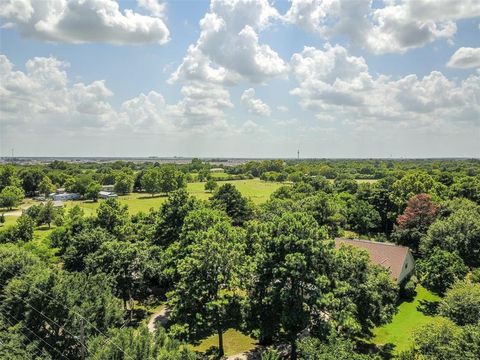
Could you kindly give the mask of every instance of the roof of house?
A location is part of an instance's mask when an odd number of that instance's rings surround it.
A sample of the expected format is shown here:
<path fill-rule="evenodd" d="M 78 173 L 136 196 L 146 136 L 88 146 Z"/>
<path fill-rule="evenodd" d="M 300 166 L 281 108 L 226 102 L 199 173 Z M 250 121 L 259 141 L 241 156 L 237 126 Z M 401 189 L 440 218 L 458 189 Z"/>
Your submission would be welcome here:
<path fill-rule="evenodd" d="M 349 245 L 366 250 L 369 254 L 372 262 L 382 266 L 390 270 L 391 277 L 397 280 L 401 274 L 403 269 L 403 265 L 410 249 L 407 247 L 396 245 L 391 243 L 387 243 L 365 240 L 355 239 L 337 238 L 335 241 L 335 247 L 339 248 L 342 244 Z"/>

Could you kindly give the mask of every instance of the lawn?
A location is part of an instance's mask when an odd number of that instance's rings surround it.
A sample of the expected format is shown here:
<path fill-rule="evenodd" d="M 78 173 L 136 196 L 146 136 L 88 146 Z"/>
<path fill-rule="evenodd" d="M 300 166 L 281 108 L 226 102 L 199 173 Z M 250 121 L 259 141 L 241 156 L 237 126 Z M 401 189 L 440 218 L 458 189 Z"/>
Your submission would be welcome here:
<path fill-rule="evenodd" d="M 397 313 L 392 320 L 392 322 L 381 327 L 374 329 L 373 334 L 373 342 L 378 345 L 391 344 L 395 345 L 394 353 L 409 349 L 412 343 L 412 335 L 414 331 L 421 327 L 432 323 L 438 320 L 438 316 L 425 315 L 429 312 L 422 309 L 428 308 L 428 305 L 433 305 L 440 300 L 440 297 L 432 293 L 419 285 L 417 288 L 417 294 L 412 302 L 404 302 L 400 305 Z"/>
<path fill-rule="evenodd" d="M 256 341 L 250 337 L 241 333 L 237 330 L 233 329 L 228 329 L 223 336 L 225 355 L 229 356 L 248 351 L 254 349 L 256 345 Z M 192 350 L 200 352 L 204 352 L 213 347 L 218 348 L 218 335 L 213 335 L 201 341 L 198 345 L 194 346 L 190 346 Z"/>
<path fill-rule="evenodd" d="M 219 186 L 226 183 L 233 183 L 241 193 L 252 200 L 255 204 L 259 204 L 265 202 L 275 190 L 283 185 L 279 183 L 267 182 L 257 179 L 251 179 L 247 180 L 223 181 L 218 181 Z M 132 193 L 118 198 L 121 203 L 128 205 L 130 214 L 135 214 L 139 212 L 148 212 L 150 208 L 157 208 L 166 200 L 167 196 L 158 196 L 152 197 L 148 194 L 142 193 Z M 212 194 L 204 190 L 205 182 L 196 182 L 192 183 L 188 183 L 187 188 L 190 194 L 200 199 L 206 200 L 212 196 Z M 67 208 L 78 205 L 83 209 L 86 215 L 93 215 L 98 207 L 102 200 L 100 200 L 96 203 L 89 201 L 70 201 L 66 202 Z"/>

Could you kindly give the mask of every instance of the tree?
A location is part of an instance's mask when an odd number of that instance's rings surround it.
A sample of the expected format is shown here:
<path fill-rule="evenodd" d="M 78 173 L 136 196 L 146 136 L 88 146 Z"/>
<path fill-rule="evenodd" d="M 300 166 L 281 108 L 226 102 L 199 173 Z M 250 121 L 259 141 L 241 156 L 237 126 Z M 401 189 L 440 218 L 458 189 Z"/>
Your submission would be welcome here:
<path fill-rule="evenodd" d="M 228 323 L 232 318 L 232 312 L 237 302 L 244 242 L 242 231 L 224 222 L 217 224 L 205 231 L 201 230 L 195 232 L 195 239 L 187 256 L 178 264 L 179 280 L 174 289 L 169 295 L 169 302 L 171 309 L 171 318 L 180 324 L 175 329 L 186 331 L 191 336 L 198 335 L 200 331 L 215 331 L 218 335 L 219 341 L 218 345 L 220 358 L 224 354 L 223 339 L 223 333 L 226 329 Z"/>
<path fill-rule="evenodd" d="M 437 293 L 442 294 L 456 281 L 464 278 L 468 271 L 467 267 L 462 260 L 457 254 L 442 250 L 437 248 L 433 252 L 428 258 L 417 262 L 417 268 L 420 275 L 420 281 L 425 287 Z"/>
<path fill-rule="evenodd" d="M 20 188 L 13 186 L 6 186 L 0 193 L 0 207 L 9 208 L 10 210 L 14 207 L 19 205 L 22 201 L 25 196 L 25 195 L 24 191 Z"/>
<path fill-rule="evenodd" d="M 154 214 L 155 217 L 153 221 L 154 225 L 149 228 L 153 228 L 153 231 L 151 239 L 152 243 L 165 247 L 169 246 L 170 244 L 179 239 L 184 222 L 185 217 L 198 206 L 198 202 L 194 197 L 190 197 L 188 193 L 185 189 L 180 189 L 169 194 L 168 199 L 163 203 L 159 212 Z"/>
<path fill-rule="evenodd" d="M 466 281 L 458 281 L 446 292 L 445 296 L 441 302 L 439 308 L 439 313 L 444 316 L 449 318 L 458 325 L 477 324 L 480 320 L 480 284 L 471 283 Z"/>
<path fill-rule="evenodd" d="M 146 192 L 151 194 L 152 198 L 156 193 L 160 193 L 162 190 L 162 175 L 161 171 L 157 168 L 150 168 L 144 173 L 141 179 L 141 183 L 142 187 Z"/>
<path fill-rule="evenodd" d="M 122 195 L 128 194 L 132 192 L 134 183 L 134 177 L 131 175 L 124 173 L 119 173 L 116 177 L 116 179 L 114 187 L 114 191 L 119 194 Z"/>
<path fill-rule="evenodd" d="M 380 227 L 381 218 L 377 210 L 371 205 L 368 202 L 354 198 L 351 201 L 347 202 L 346 211 L 347 222 L 350 226 L 351 230 L 355 231 L 361 234 L 366 234 Z"/>
<path fill-rule="evenodd" d="M 162 192 L 167 193 L 185 187 L 186 185 L 185 175 L 181 172 L 176 170 L 175 166 L 168 165 L 160 167 L 161 181 L 161 185 L 160 187 Z"/>
<path fill-rule="evenodd" d="M 7 186 L 12 186 L 21 187 L 21 182 L 19 178 L 17 176 L 15 167 L 11 165 L 7 164 L 8 165 L 4 165 L 0 166 L 0 191 L 2 190 Z"/>
<path fill-rule="evenodd" d="M 420 244 L 420 249 L 423 253 L 429 255 L 436 247 L 451 252 L 457 252 L 467 265 L 474 267 L 480 266 L 480 217 L 478 212 L 474 212 L 464 209 L 460 209 L 444 219 L 440 219 L 431 225 L 426 236 L 422 240 Z"/>
<path fill-rule="evenodd" d="M 48 197 L 50 193 L 53 193 L 56 189 L 55 185 L 53 184 L 51 180 L 48 176 L 44 176 L 41 182 L 39 183 L 38 188 L 39 193 L 45 195 L 43 196 Z"/>
<path fill-rule="evenodd" d="M 23 189 L 27 195 L 33 195 L 38 191 L 38 187 L 44 176 L 43 173 L 39 167 L 26 167 L 19 172 L 19 176 L 22 181 L 22 185 Z"/>
<path fill-rule="evenodd" d="M 55 215 L 55 210 L 53 204 L 53 203 L 50 199 L 47 203 L 42 206 L 38 215 L 37 223 L 40 224 L 47 224 L 50 229 L 51 224 L 54 219 Z"/>
<path fill-rule="evenodd" d="M 85 260 L 86 270 L 91 273 L 102 272 L 109 275 L 115 282 L 114 287 L 118 296 L 123 300 L 125 310 L 128 302 L 130 303 L 130 315 L 133 316 L 133 300 L 141 288 L 143 281 L 143 277 L 146 255 L 145 250 L 140 243 L 121 242 L 116 240 L 101 243 L 97 251 L 86 256 Z"/>
<path fill-rule="evenodd" d="M 413 171 L 408 173 L 399 180 L 393 183 L 391 197 L 393 201 L 399 208 L 403 208 L 408 199 L 418 194 L 429 194 L 435 198 L 442 194 L 446 188 L 444 185 L 436 181 L 428 174 L 422 171 Z"/>
<path fill-rule="evenodd" d="M 303 360 L 380 360 L 380 358 L 375 356 L 358 353 L 355 348 L 355 343 L 352 341 L 338 337 L 332 337 L 327 342 L 323 342 L 320 340 L 313 337 L 308 337 L 304 338 L 298 342 L 298 346 L 299 358 Z"/>
<path fill-rule="evenodd" d="M 408 200 L 407 206 L 402 215 L 398 216 L 397 221 L 398 226 L 396 227 L 394 236 L 397 243 L 410 247 L 414 252 L 418 251 L 420 241 L 426 234 L 430 225 L 434 222 L 438 213 L 439 206 L 431 201 L 430 195 L 426 194 L 418 194 Z"/>
<path fill-rule="evenodd" d="M 103 336 L 99 336 L 90 340 L 88 344 L 89 358 L 97 360 L 125 359 L 152 360 L 162 360 L 166 359 L 173 360 L 195 360 L 197 357 L 194 352 L 190 350 L 180 342 L 168 336 L 163 328 L 158 328 L 154 334 L 150 333 L 146 327 L 142 325 L 139 329 L 129 328 L 113 329 L 110 333 L 108 338 Z"/>
<path fill-rule="evenodd" d="M 124 231 L 124 227 L 127 225 L 129 218 L 127 205 L 122 205 L 117 199 L 113 198 L 109 198 L 100 204 L 99 208 L 97 210 L 97 216 L 96 221 L 97 225 L 105 229 L 111 233 L 115 235 L 120 235 Z"/>
<path fill-rule="evenodd" d="M 204 188 L 205 188 L 206 192 L 207 191 L 213 192 L 218 186 L 217 182 L 215 180 L 211 179 L 209 179 L 205 184 Z"/>
<path fill-rule="evenodd" d="M 288 213 L 260 227 L 256 236 L 259 240 L 256 245 L 253 266 L 250 273 L 247 287 L 248 299 L 248 320 L 250 328 L 259 332 L 260 343 L 269 344 L 283 332 L 291 347 L 291 358 L 296 359 L 296 345 L 297 335 L 306 328 L 311 322 L 315 306 L 328 280 L 326 278 L 328 264 L 331 259 L 328 246 L 321 240 L 327 237 L 326 232 L 321 230 L 313 217 L 302 213 Z"/>
<path fill-rule="evenodd" d="M 234 185 L 227 183 L 222 185 L 212 197 L 211 199 L 213 205 L 222 209 L 232 218 L 234 225 L 241 225 L 252 217 L 253 213 L 251 206 L 245 197 L 244 198 Z"/>
<path fill-rule="evenodd" d="M 115 240 L 114 236 L 102 228 L 97 228 L 93 229 L 86 229 L 74 234 L 64 252 L 63 256 L 64 266 L 67 271 L 83 271 L 85 268 L 85 260 L 87 256 L 97 251 L 103 243 Z"/>
<path fill-rule="evenodd" d="M 100 192 L 102 188 L 101 184 L 95 181 L 89 184 L 86 190 L 85 195 L 86 198 L 91 200 L 95 202 L 97 202 L 99 197 L 99 192 Z"/>
<path fill-rule="evenodd" d="M 440 318 L 438 320 L 430 324 L 420 327 L 413 335 L 413 349 L 400 354 L 399 359 L 404 360 L 415 360 L 419 359 L 426 360 L 453 360 L 478 359 L 480 355 L 480 325 L 468 325 L 462 328 L 456 325 L 448 319 Z"/>

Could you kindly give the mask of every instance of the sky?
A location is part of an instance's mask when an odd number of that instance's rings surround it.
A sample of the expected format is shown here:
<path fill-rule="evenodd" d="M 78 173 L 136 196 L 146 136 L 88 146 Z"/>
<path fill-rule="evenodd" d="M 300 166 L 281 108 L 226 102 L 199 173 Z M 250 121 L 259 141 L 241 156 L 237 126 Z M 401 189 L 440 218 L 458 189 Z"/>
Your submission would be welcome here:
<path fill-rule="evenodd" d="M 480 157 L 480 0 L 200 0 L 0 0 L 0 156 L 35 156 L 149 156 L 294 158 L 299 150 L 302 158 Z"/>

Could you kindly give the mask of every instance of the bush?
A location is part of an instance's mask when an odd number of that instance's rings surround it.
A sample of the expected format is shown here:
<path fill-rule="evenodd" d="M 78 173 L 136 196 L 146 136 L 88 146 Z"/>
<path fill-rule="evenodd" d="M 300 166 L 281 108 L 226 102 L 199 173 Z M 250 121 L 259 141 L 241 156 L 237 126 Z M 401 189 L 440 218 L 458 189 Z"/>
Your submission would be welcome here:
<path fill-rule="evenodd" d="M 410 277 L 410 278 L 401 288 L 401 296 L 406 299 L 412 299 L 416 294 L 416 288 L 418 284 L 418 278 L 414 275 Z"/>

